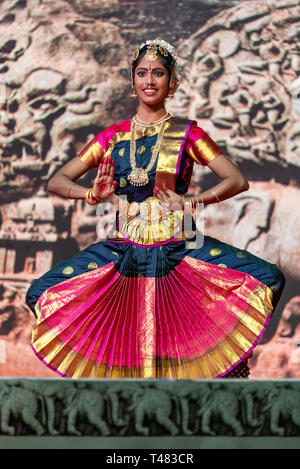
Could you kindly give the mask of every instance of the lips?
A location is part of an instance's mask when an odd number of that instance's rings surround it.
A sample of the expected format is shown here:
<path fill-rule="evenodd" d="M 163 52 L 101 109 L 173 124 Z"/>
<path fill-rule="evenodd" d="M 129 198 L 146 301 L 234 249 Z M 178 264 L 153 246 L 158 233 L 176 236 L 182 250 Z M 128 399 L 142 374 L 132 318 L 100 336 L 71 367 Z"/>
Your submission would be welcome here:
<path fill-rule="evenodd" d="M 143 90 L 146 94 L 153 94 L 158 90 L 156 89 L 151 89 L 147 88 Z"/>

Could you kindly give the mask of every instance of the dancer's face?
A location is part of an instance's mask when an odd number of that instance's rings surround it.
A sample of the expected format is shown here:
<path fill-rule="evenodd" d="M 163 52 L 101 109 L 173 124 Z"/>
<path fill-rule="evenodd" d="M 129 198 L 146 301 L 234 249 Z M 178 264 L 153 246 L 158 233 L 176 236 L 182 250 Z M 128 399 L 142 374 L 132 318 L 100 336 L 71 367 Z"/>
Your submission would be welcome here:
<path fill-rule="evenodd" d="M 164 102 L 169 90 L 168 82 L 169 82 L 168 70 L 161 64 L 159 60 L 149 61 L 143 58 L 135 70 L 134 81 L 137 94 L 140 101 L 150 106 L 159 104 Z"/>

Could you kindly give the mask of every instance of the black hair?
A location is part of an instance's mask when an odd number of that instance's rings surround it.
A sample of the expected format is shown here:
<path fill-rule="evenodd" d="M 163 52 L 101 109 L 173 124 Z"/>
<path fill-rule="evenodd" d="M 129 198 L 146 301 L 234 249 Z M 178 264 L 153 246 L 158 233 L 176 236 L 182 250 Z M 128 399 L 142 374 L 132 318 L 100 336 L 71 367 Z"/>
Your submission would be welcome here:
<path fill-rule="evenodd" d="M 169 52 L 164 49 L 167 53 L 168 54 L 167 56 L 163 55 L 159 49 L 159 47 L 157 47 L 157 58 L 160 62 L 167 70 L 168 71 L 169 83 L 170 85 L 171 76 L 173 68 L 175 64 L 175 61 L 173 57 Z M 134 81 L 135 71 L 137 67 L 146 54 L 149 46 L 145 44 L 139 51 L 138 57 L 133 61 L 131 66 L 132 68 L 132 77 L 134 83 Z"/>

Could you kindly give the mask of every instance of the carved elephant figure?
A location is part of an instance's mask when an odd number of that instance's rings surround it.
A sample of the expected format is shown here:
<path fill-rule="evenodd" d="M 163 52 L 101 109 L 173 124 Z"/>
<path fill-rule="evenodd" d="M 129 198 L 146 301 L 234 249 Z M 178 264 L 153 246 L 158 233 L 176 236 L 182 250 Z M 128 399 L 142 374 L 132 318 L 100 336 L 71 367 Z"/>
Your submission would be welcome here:
<path fill-rule="evenodd" d="M 38 403 L 39 397 L 33 392 L 27 389 L 13 385 L 8 385 L 4 382 L 0 382 L 0 400 L 2 404 L 1 407 L 1 431 L 5 434 L 11 435 L 11 436 L 15 435 L 15 428 L 9 424 L 10 417 L 12 414 L 15 418 L 22 417 L 23 422 L 31 428 L 36 434 L 40 436 L 44 434 L 45 430 L 41 423 L 38 420 L 36 416 L 38 409 Z M 44 423 L 44 415 L 42 419 Z"/>
<path fill-rule="evenodd" d="M 184 435 L 190 436 L 195 433 L 189 428 L 190 412 L 189 401 L 192 400 L 197 401 L 199 397 L 198 395 L 199 391 L 193 382 L 189 381 L 184 381 L 180 382 L 176 381 L 168 381 L 164 382 L 158 381 L 155 385 L 155 387 L 171 394 L 174 401 L 177 405 L 177 418 L 176 422 L 179 426 L 181 420 L 181 425 L 182 431 Z"/>
<path fill-rule="evenodd" d="M 269 411 L 270 415 L 270 427 L 271 433 L 280 436 L 284 436 L 286 432 L 286 427 L 280 427 L 279 425 L 280 417 L 286 420 L 290 419 L 292 423 L 298 427 L 300 427 L 300 392 L 293 389 L 289 389 L 285 387 L 279 387 L 277 394 L 269 393 L 267 397 L 267 403 L 263 408 L 263 412 Z"/>
<path fill-rule="evenodd" d="M 217 434 L 211 429 L 211 422 L 213 417 L 220 420 L 231 428 L 235 436 L 241 436 L 245 434 L 243 427 L 237 418 L 240 413 L 240 408 L 238 395 L 234 391 L 223 389 L 221 385 L 217 386 L 216 385 L 211 389 L 208 385 L 204 386 L 200 390 L 201 394 L 198 403 L 201 406 L 196 415 L 202 417 L 201 429 L 204 434 L 208 434 L 213 436 Z"/>
<path fill-rule="evenodd" d="M 147 436 L 149 435 L 149 428 L 144 426 L 144 419 L 146 415 L 151 420 L 153 418 L 173 436 L 179 434 L 179 430 L 171 418 L 172 410 L 172 395 L 169 395 L 167 392 L 149 387 L 144 389 L 141 386 L 133 395 L 133 402 L 127 411 L 134 411 L 135 415 L 135 429 L 137 433 Z"/>
<path fill-rule="evenodd" d="M 271 383 L 262 383 L 258 385 L 255 383 L 249 383 L 242 389 L 240 394 L 240 398 L 243 404 L 243 408 L 242 417 L 245 424 L 251 427 L 257 427 L 255 434 L 259 433 L 261 429 L 264 425 L 266 418 L 265 414 L 261 413 L 261 402 L 263 402 L 267 399 L 268 395 L 275 397 L 278 392 L 277 388 Z"/>
<path fill-rule="evenodd" d="M 79 436 L 82 434 L 76 427 L 76 422 L 78 417 L 84 417 L 87 422 L 95 426 L 101 435 L 107 436 L 111 433 L 106 422 L 102 419 L 105 409 L 104 396 L 96 390 L 88 388 L 86 384 L 82 383 L 77 385 L 76 390 L 72 395 L 66 395 L 64 400 L 65 406 L 63 413 L 67 418 L 67 433 L 70 434 Z"/>
<path fill-rule="evenodd" d="M 121 432 L 121 434 L 125 432 L 129 424 L 130 416 L 127 412 L 128 410 L 128 406 L 132 403 L 133 395 L 140 390 L 140 385 L 136 383 L 125 382 L 123 383 L 116 383 L 109 387 L 108 400 L 108 417 L 111 424 L 117 427 L 124 427 Z M 120 416 L 120 407 L 121 409 L 120 401 L 123 401 L 127 407 L 124 415 Z"/>
<path fill-rule="evenodd" d="M 280 418 L 289 419 L 297 426 L 300 426 L 300 391 L 293 389 L 287 389 L 285 383 L 262 383 L 258 385 L 253 383 L 245 387 L 240 395 L 244 399 L 246 406 L 246 411 L 247 423 L 252 426 L 257 426 L 262 427 L 268 419 L 269 420 L 271 433 L 280 436 L 284 436 L 285 432 L 285 428 L 279 426 Z M 256 418 L 258 414 L 260 418 Z"/>
<path fill-rule="evenodd" d="M 58 381 L 56 382 L 48 382 L 33 381 L 27 380 L 23 382 L 23 387 L 30 390 L 40 397 L 42 405 L 42 409 L 46 416 L 46 422 L 48 431 L 50 435 L 54 436 L 60 434 L 54 427 L 55 416 L 56 412 L 55 401 L 59 400 L 59 401 L 63 402 L 67 397 L 70 401 L 75 397 L 76 389 L 73 383 L 63 382 Z"/>

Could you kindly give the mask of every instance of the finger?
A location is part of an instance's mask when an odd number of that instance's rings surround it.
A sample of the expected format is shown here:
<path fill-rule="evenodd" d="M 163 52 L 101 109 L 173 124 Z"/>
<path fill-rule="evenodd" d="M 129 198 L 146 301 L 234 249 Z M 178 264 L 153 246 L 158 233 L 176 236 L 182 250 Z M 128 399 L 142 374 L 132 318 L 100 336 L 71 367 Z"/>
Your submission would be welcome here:
<path fill-rule="evenodd" d="M 97 177 L 101 176 L 103 167 L 103 163 L 100 163 L 98 167 L 97 176 L 95 177 Z"/>
<path fill-rule="evenodd" d="M 111 165 L 110 161 L 110 157 L 109 156 L 105 158 L 104 157 L 105 167 L 104 169 L 105 173 L 104 171 L 105 176 L 109 176 L 108 175 L 110 172 Z"/>
<path fill-rule="evenodd" d="M 105 159 L 104 159 L 102 163 L 102 167 L 101 176 L 104 176 L 106 173 L 106 169 L 107 165 Z"/>
<path fill-rule="evenodd" d="M 95 177 L 95 182 L 97 183 L 101 182 L 105 182 L 107 178 L 107 176 L 101 172 L 102 173 L 97 174 L 96 179 Z"/>
<path fill-rule="evenodd" d="M 109 176 L 112 177 L 114 176 L 114 161 L 113 159 L 113 164 L 111 166 Z"/>
<path fill-rule="evenodd" d="M 153 190 L 154 197 L 155 195 L 157 198 L 159 191 L 159 189 L 156 185 Z"/>
<path fill-rule="evenodd" d="M 169 199 L 172 198 L 172 191 L 169 190 L 171 189 L 166 189 L 168 190 L 164 191 L 165 196 Z"/>
<path fill-rule="evenodd" d="M 173 191 L 172 191 L 169 189 L 165 190 L 164 192 L 166 196 L 166 197 L 171 198 L 173 195 Z"/>
<path fill-rule="evenodd" d="M 162 192 L 160 190 L 158 187 L 155 187 L 153 193 L 155 190 L 155 194 L 157 198 L 161 200 L 163 196 Z"/>
<path fill-rule="evenodd" d="M 165 193 L 164 192 L 160 190 L 158 193 L 158 197 L 162 202 L 166 203 L 168 200 Z"/>
<path fill-rule="evenodd" d="M 108 158 L 106 171 L 107 176 L 109 176 L 109 177 L 114 174 L 114 164 L 115 162 L 113 158 L 109 157 Z"/>
<path fill-rule="evenodd" d="M 104 174 L 107 175 L 111 172 L 110 171 L 112 165 L 114 161 L 111 157 L 112 156 L 108 156 L 106 157 L 105 157 L 103 161 L 105 166 L 105 170 Z"/>

